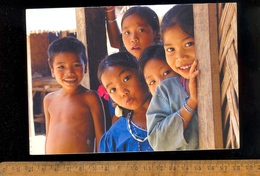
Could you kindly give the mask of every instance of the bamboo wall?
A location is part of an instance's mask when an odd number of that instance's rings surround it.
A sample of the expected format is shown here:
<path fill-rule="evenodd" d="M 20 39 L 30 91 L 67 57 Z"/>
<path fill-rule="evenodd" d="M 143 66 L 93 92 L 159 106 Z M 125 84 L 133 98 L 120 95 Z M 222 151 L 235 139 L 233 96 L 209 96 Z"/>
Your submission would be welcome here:
<path fill-rule="evenodd" d="M 238 78 L 238 63 L 237 28 L 237 5 L 234 3 L 226 3 L 224 4 L 218 4 L 218 16 L 219 46 L 219 59 L 220 67 L 219 67 L 221 83 L 221 100 L 222 114 L 223 132 L 224 148 L 239 148 L 239 143 L 240 139 L 239 134 L 239 101 Z"/>

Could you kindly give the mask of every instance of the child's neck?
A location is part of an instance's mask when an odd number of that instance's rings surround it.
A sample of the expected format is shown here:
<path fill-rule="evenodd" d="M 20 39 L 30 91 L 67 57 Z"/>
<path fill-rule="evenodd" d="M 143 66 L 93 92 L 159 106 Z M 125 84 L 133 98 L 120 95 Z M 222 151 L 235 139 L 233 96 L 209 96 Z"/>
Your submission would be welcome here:
<path fill-rule="evenodd" d="M 144 104 L 139 108 L 135 110 L 132 112 L 132 116 L 131 121 L 137 125 L 138 126 L 144 129 L 147 129 L 146 122 L 146 113 L 151 99 L 151 95 L 149 95 L 149 96 L 146 100 Z"/>
<path fill-rule="evenodd" d="M 63 87 L 61 90 L 61 93 L 65 95 L 74 95 L 79 93 L 83 91 L 82 90 L 85 88 L 81 85 L 79 85 L 74 89 L 68 89 Z"/>

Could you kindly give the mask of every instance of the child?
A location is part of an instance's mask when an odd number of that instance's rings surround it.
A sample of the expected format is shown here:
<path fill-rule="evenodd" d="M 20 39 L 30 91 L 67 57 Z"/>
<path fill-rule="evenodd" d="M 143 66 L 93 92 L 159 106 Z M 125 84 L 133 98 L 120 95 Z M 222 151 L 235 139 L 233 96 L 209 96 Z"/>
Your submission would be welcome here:
<path fill-rule="evenodd" d="M 119 152 L 142 151 L 153 151 L 147 139 L 146 122 L 146 111 L 150 102 L 151 94 L 148 92 L 147 87 L 144 82 L 141 82 L 138 75 L 138 65 L 136 59 L 132 55 L 127 52 L 119 52 L 109 56 L 105 59 L 101 61 L 98 70 L 98 77 L 101 83 L 105 88 L 115 103 L 124 108 L 130 111 L 126 116 L 121 116 L 110 128 L 102 137 L 100 143 L 100 152 Z"/>
<path fill-rule="evenodd" d="M 44 98 L 44 111 L 46 119 L 46 141 L 45 148 L 46 154 L 61 154 L 82 153 L 98 151 L 99 142 L 101 137 L 105 131 L 105 122 L 103 106 L 98 94 L 94 91 L 86 89 L 80 84 L 86 71 L 87 58 L 85 52 L 85 47 L 80 41 L 72 37 L 66 37 L 57 40 L 50 44 L 48 51 L 49 60 L 48 60 L 52 75 L 62 87 L 62 89 L 58 91 L 50 93 Z"/>
<path fill-rule="evenodd" d="M 138 61 L 141 54 L 144 49 L 160 40 L 159 31 L 159 20 L 157 14 L 153 10 L 148 7 L 142 7 L 138 6 L 136 7 L 132 7 L 125 12 L 122 18 L 121 23 L 122 38 L 123 44 L 127 51 L 133 55 Z M 115 10 L 115 6 L 107 6 L 106 9 L 107 26 L 110 42 L 113 47 L 119 48 L 120 44 L 120 33 L 116 21 Z"/>
<path fill-rule="evenodd" d="M 196 109 L 197 105 L 196 84 L 195 78 L 200 73 L 196 69 L 197 61 L 195 56 L 193 14 L 193 9 L 192 5 L 176 5 L 167 12 L 162 20 L 161 31 L 167 62 L 172 69 L 181 76 L 173 76 L 163 81 L 157 88 L 152 98 L 147 114 L 148 139 L 154 150 L 189 150 L 198 148 L 198 126 Z"/>
<path fill-rule="evenodd" d="M 146 83 L 152 95 L 153 95 L 155 91 L 157 86 L 164 80 L 169 77 L 178 75 L 169 66 L 166 61 L 165 54 L 165 53 L 163 45 L 159 44 L 156 44 L 149 47 L 144 50 L 139 61 L 139 70 L 140 76 Z"/>
<path fill-rule="evenodd" d="M 141 53 L 144 49 L 153 44 L 159 42 L 160 38 L 159 33 L 159 20 L 157 15 L 151 8 L 147 7 L 142 7 L 138 6 L 136 7 L 132 7 L 125 12 L 122 18 L 121 23 L 121 27 L 122 33 L 121 35 L 116 21 L 115 6 L 106 6 L 106 21 L 108 34 L 110 43 L 112 47 L 118 48 L 122 51 L 127 51 L 133 55 L 139 61 Z M 118 120 L 118 116 L 117 114 L 118 110 L 116 109 L 114 114 L 112 114 L 113 118 L 112 123 Z"/>

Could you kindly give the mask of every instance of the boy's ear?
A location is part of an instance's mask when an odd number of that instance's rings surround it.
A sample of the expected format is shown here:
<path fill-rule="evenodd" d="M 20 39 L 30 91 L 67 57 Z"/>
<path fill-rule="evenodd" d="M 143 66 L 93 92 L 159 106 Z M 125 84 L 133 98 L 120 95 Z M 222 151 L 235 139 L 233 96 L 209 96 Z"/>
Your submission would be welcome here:
<path fill-rule="evenodd" d="M 55 78 L 54 69 L 52 68 L 50 68 L 52 77 Z"/>

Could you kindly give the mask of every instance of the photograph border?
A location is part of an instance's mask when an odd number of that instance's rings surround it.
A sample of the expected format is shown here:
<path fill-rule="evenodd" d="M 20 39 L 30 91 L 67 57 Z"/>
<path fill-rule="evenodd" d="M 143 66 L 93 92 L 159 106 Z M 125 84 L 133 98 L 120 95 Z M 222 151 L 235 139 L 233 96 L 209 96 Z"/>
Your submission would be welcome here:
<path fill-rule="evenodd" d="M 87 161 L 92 160 L 94 161 L 103 160 L 178 160 L 197 159 L 195 160 L 206 159 L 247 159 L 259 158 L 259 153 L 257 137 L 259 131 L 257 127 L 259 120 L 255 120 L 253 116 L 258 115 L 256 89 L 258 85 L 254 85 L 249 82 L 257 78 L 253 73 L 258 71 L 256 67 L 258 63 L 257 59 L 245 59 L 250 57 L 255 58 L 258 54 L 256 46 L 252 49 L 247 45 L 243 45 L 243 41 L 250 41 L 249 37 L 244 35 L 246 31 L 240 27 L 245 25 L 251 19 L 249 15 L 242 18 L 241 13 L 246 10 L 250 11 L 250 7 L 254 6 L 253 2 L 238 2 L 238 37 L 239 63 L 239 92 L 240 98 L 239 109 L 241 129 L 241 148 L 229 150 L 212 150 L 188 151 L 141 153 L 98 153 L 82 155 L 54 155 L 56 156 L 39 155 L 33 156 L 29 154 L 28 121 L 26 120 L 28 112 L 27 95 L 27 77 L 26 58 L 25 9 L 29 8 L 46 7 L 54 7 L 52 3 L 40 4 L 23 4 L 19 3 L 14 6 L 10 5 L 0 7 L 2 13 L 7 15 L 2 18 L 4 26 L 0 28 L 3 32 L 0 36 L 3 41 L 1 45 L 1 49 L 3 58 L 9 58 L 10 60 L 4 59 L 0 61 L 1 79 L 4 83 L 1 87 L 1 99 L 6 101 L 1 103 L 2 114 L 1 115 L 4 126 L 1 130 L 1 152 L 4 154 L 0 157 L 2 161 L 60 161 Z M 250 99 L 243 93 L 251 93 Z M 251 32 L 249 35 L 255 35 L 251 29 L 247 29 Z M 158 4 L 155 0 L 152 4 Z M 79 3 L 80 6 L 84 5 L 84 3 Z M 13 74 L 8 77 L 9 72 Z M 132 4 L 139 4 L 136 1 Z M 19 60 L 14 60 L 17 58 L 22 58 Z M 72 7 L 71 4 L 66 7 Z M 175 4 L 181 3 L 177 1 Z M 57 8 L 60 5 L 56 4 Z M 253 128 L 248 129 L 249 126 Z M 74 4 L 73 6 L 78 6 Z"/>

